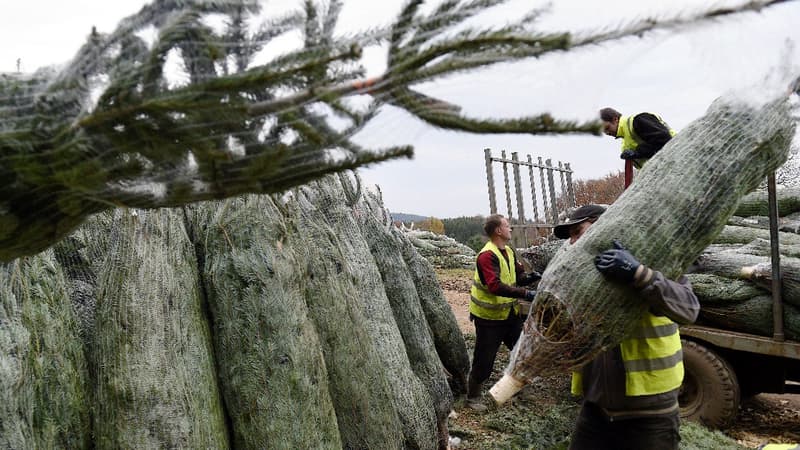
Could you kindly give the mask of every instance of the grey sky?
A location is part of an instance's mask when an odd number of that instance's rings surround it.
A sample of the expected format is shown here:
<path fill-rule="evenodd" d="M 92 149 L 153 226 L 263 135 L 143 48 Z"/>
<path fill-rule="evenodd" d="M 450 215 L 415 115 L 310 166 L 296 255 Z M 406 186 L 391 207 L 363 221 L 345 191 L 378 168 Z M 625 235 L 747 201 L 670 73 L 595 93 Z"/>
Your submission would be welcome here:
<path fill-rule="evenodd" d="M 591 119 L 602 106 L 614 106 L 624 114 L 642 111 L 658 112 L 677 130 L 701 115 L 713 99 L 730 89 L 748 87 L 757 91 L 762 78 L 788 64 L 800 74 L 800 2 L 789 2 L 758 13 L 749 13 L 706 24 L 662 32 L 524 62 L 503 65 L 422 85 L 419 90 L 461 105 L 466 114 L 478 117 L 509 117 L 550 112 L 562 119 Z M 389 106 L 359 135 L 358 142 L 375 147 L 404 144 L 415 145 L 415 160 L 387 162 L 361 171 L 366 181 L 380 185 L 386 206 L 392 211 L 447 217 L 488 213 L 483 149 L 507 150 L 571 163 L 576 178 L 596 178 L 622 168 L 617 142 L 608 137 L 491 135 L 485 136 L 437 130 L 409 116 L 406 112 Z M 0 0 L 4 17 L 0 32 L 0 72 L 16 70 L 17 57 L 22 59 L 21 71 L 30 72 L 41 66 L 67 61 L 78 49 L 93 25 L 102 31 L 111 31 L 119 20 L 137 11 L 146 2 L 139 0 L 20 1 Z M 669 2 L 558 0 L 540 25 L 545 29 L 569 31 L 607 27 L 647 16 L 663 17 L 696 9 L 708 2 L 702 0 Z M 388 22 L 398 13 L 401 0 L 346 0 L 340 23 L 342 29 L 359 29 Z M 481 18 L 486 22 L 499 23 L 536 3 L 519 0 Z M 380 48 L 371 53 L 369 70 L 378 74 L 382 69 Z M 292 0 L 268 1 L 272 11 L 295 4 Z M 725 1 L 718 4 L 738 4 L 742 1 Z M 798 43 L 788 47 L 790 39 Z"/>

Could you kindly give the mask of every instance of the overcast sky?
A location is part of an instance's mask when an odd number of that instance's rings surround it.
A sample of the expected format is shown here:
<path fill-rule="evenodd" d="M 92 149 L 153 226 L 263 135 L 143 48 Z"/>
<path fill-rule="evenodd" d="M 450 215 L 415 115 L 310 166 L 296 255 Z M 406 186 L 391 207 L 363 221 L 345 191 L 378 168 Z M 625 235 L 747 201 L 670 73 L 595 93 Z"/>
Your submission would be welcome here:
<path fill-rule="evenodd" d="M 624 114 L 645 111 L 656 112 L 678 130 L 701 115 L 713 99 L 732 89 L 748 88 L 757 91 L 763 78 L 787 65 L 800 72 L 800 0 L 779 5 L 757 13 L 748 13 L 678 30 L 658 32 L 566 53 L 553 54 L 537 60 L 504 65 L 423 85 L 418 89 L 462 106 L 465 114 L 476 117 L 510 117 L 550 112 L 562 119 L 588 120 L 594 118 L 599 108 L 612 105 Z M 378 148 L 411 143 L 416 149 L 415 159 L 384 163 L 361 171 L 364 179 L 381 187 L 386 205 L 391 211 L 443 217 L 489 214 L 483 148 L 502 150 L 570 163 L 577 179 L 597 178 L 622 168 L 618 142 L 606 136 L 556 136 L 480 135 L 437 130 L 418 121 L 404 111 L 389 106 L 357 137 L 360 143 Z M 22 72 L 68 60 L 77 50 L 94 25 L 101 31 L 112 31 L 119 20 L 137 11 L 146 2 L 139 0 L 106 0 L 36 1 L 0 0 L 3 15 L 0 31 L 0 72 L 16 71 L 19 58 Z M 558 0 L 541 22 L 542 29 L 567 31 L 603 28 L 643 17 L 672 15 L 677 11 L 692 11 L 708 3 L 704 0 L 661 2 L 629 0 Z M 350 31 L 388 22 L 400 11 L 401 0 L 346 0 L 339 27 Z M 538 2 L 512 0 L 507 6 L 481 18 L 497 24 Z M 276 10 L 296 4 L 290 0 L 266 2 Z M 384 68 L 375 61 L 368 69 L 376 75 Z M 722 1 L 717 4 L 734 5 L 742 1 Z M 372 54 L 372 61 L 383 60 L 381 54 Z M 498 167 L 494 176 L 502 176 Z"/>

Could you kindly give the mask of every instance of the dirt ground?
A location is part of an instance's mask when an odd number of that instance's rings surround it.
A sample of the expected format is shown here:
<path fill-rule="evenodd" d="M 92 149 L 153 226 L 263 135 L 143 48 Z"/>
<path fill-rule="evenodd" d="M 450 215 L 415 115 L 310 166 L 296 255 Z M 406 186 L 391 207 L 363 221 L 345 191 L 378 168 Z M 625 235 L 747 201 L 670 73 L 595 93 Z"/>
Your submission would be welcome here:
<path fill-rule="evenodd" d="M 739 414 L 733 426 L 723 432 L 745 447 L 754 448 L 768 442 L 800 442 L 800 395 L 792 395 L 760 394 L 742 402 Z M 465 271 L 449 271 L 445 273 L 439 273 L 439 278 L 447 300 L 451 307 L 461 329 L 466 334 L 474 334 L 474 328 L 469 319 L 468 309 L 469 297 L 469 290 L 471 283 L 471 272 Z M 468 421 L 468 417 L 461 418 Z"/>

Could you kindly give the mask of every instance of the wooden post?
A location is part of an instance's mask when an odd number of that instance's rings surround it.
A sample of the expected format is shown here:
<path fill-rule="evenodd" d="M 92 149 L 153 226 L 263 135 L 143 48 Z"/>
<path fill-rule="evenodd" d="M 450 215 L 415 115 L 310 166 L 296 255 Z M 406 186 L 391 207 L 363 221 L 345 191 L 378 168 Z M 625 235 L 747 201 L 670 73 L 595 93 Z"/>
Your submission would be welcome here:
<path fill-rule="evenodd" d="M 547 167 L 547 172 L 548 182 L 550 193 L 551 209 L 553 224 L 554 225 L 558 224 L 558 212 L 556 199 L 555 192 L 555 185 L 554 181 L 552 161 L 548 158 L 545 163 Z"/>
<path fill-rule="evenodd" d="M 542 158 L 538 156 L 538 161 L 540 176 L 540 182 L 541 182 L 544 216 L 546 222 L 550 220 L 551 215 L 550 210 L 548 207 L 548 201 L 547 190 L 545 182 L 544 168 L 544 164 Z"/>
<path fill-rule="evenodd" d="M 489 200 L 490 210 L 490 214 L 497 214 L 496 197 L 495 188 L 493 174 L 492 164 L 491 149 L 489 148 L 484 148 L 485 159 L 487 180 L 488 186 Z"/>
<path fill-rule="evenodd" d="M 522 192 L 521 185 L 520 168 L 520 164 L 517 152 L 513 152 L 512 155 L 513 167 L 513 171 L 515 186 L 515 190 L 518 213 L 517 219 L 522 223 L 525 221 L 524 209 Z"/>
<path fill-rule="evenodd" d="M 577 206 L 572 177 L 572 173 L 571 168 L 569 163 L 565 163 L 566 174 L 568 193 L 569 202 L 571 207 Z"/>
<path fill-rule="evenodd" d="M 768 202 L 770 229 L 771 259 L 772 279 L 773 315 L 773 339 L 780 342 L 785 341 L 784 330 L 783 307 L 781 296 L 782 286 L 780 264 L 779 242 L 778 223 L 778 212 L 775 173 L 773 170 L 768 176 Z"/>
<path fill-rule="evenodd" d="M 517 152 L 512 152 L 511 157 L 512 161 L 516 200 L 518 213 L 517 222 L 520 226 L 515 229 L 517 236 L 515 243 L 517 248 L 528 246 L 527 231 L 526 233 L 525 222 L 524 205 L 521 186 L 520 165 L 520 161 Z M 522 238 L 520 240 L 520 233 L 522 234 Z"/>
<path fill-rule="evenodd" d="M 529 176 L 530 180 L 532 203 L 534 221 L 538 223 L 540 220 L 537 205 L 536 193 L 534 172 L 533 171 L 533 163 L 531 155 L 527 155 L 527 161 L 529 165 Z"/>
<path fill-rule="evenodd" d="M 513 212 L 512 208 L 511 199 L 509 179 L 508 172 L 508 164 L 506 161 L 507 159 L 505 150 L 501 150 L 501 157 L 503 160 L 503 170 L 505 189 L 505 194 L 507 206 L 507 219 L 511 220 L 513 216 Z"/>
<path fill-rule="evenodd" d="M 558 169 L 560 181 L 561 193 L 563 200 L 562 208 L 566 210 L 569 206 L 568 192 L 566 187 L 565 176 L 563 165 L 561 161 L 558 161 Z"/>

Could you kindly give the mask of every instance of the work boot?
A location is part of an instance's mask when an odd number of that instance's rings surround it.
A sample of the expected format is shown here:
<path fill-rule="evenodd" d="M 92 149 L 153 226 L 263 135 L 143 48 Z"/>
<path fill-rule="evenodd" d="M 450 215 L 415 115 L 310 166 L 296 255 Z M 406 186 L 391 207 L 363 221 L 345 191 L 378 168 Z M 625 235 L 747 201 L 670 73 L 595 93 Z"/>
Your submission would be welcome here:
<path fill-rule="evenodd" d="M 468 407 L 474 411 L 479 412 L 485 412 L 488 408 L 481 397 L 478 397 L 470 398 L 468 397 L 466 402 Z"/>
<path fill-rule="evenodd" d="M 466 402 L 468 407 L 473 410 L 480 412 L 485 411 L 488 409 L 481 396 L 481 391 L 482 383 L 477 383 L 470 376 L 467 389 L 467 397 Z"/>

